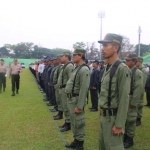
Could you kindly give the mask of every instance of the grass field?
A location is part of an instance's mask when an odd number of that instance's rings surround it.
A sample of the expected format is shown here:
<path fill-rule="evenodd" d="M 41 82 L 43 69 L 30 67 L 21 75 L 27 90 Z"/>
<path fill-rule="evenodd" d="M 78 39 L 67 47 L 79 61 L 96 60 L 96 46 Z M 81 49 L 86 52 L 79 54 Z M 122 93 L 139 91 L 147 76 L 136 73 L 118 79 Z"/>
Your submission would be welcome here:
<path fill-rule="evenodd" d="M 64 120 L 54 121 L 52 116 L 57 113 L 52 113 L 48 110 L 53 107 L 47 107 L 44 101 L 42 95 L 38 89 L 34 79 L 28 69 L 24 69 L 21 75 L 21 83 L 20 87 L 19 94 L 14 97 L 11 97 L 11 88 L 10 79 L 7 78 L 7 85 L 6 92 L 0 94 L 0 150 L 67 150 L 64 146 L 66 142 L 70 142 L 73 140 L 71 131 L 64 133 L 60 133 L 59 130 L 58 125 L 62 125 L 64 122 Z M 89 112 L 88 108 L 92 104 L 88 104 L 85 109 L 86 113 L 86 137 L 84 146 L 86 150 L 98 150 L 98 134 L 99 118 L 98 112 Z M 150 108 L 144 107 L 144 115 L 142 121 L 142 125 L 137 128 L 136 136 L 134 140 L 136 144 L 131 148 L 127 150 L 150 150 Z"/>

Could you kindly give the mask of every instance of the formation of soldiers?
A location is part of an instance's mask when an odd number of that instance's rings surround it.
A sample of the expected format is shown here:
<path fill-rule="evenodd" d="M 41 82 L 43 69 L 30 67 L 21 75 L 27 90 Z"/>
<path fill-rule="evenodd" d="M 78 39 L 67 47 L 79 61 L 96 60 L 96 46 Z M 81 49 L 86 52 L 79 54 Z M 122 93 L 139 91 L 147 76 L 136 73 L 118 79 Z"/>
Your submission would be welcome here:
<path fill-rule="evenodd" d="M 60 132 L 65 132 L 69 130 L 72 130 L 74 140 L 72 143 L 64 145 L 68 148 L 71 148 L 75 150 L 84 150 L 85 130 L 85 114 L 84 107 L 86 106 L 88 97 L 88 91 L 90 88 L 92 106 L 89 111 L 94 112 L 100 110 L 99 114 L 100 116 L 99 145 L 99 150 L 111 150 L 109 149 L 120 150 L 133 146 L 134 142 L 133 141 L 135 134 L 136 126 L 139 126 L 141 123 L 143 103 L 145 87 L 146 87 L 147 101 L 147 106 L 150 106 L 149 99 L 150 83 L 150 73 L 146 72 L 142 65 L 143 60 L 142 57 L 138 57 L 134 54 L 127 55 L 125 59 L 126 63 L 119 60 L 118 53 L 121 50 L 122 36 L 108 33 L 102 41 L 97 41 L 103 46 L 102 51 L 105 61 L 98 62 L 96 59 L 93 63 L 92 70 L 90 63 L 85 58 L 85 49 L 76 48 L 71 57 L 71 53 L 65 52 L 56 58 L 47 57 L 36 63 L 30 65 L 30 69 L 37 80 L 40 90 L 45 93 L 44 101 L 48 101 L 47 106 L 55 106 L 51 111 L 53 112 L 58 111 L 58 115 L 54 116 L 54 120 L 64 119 L 64 124 L 60 128 Z"/>

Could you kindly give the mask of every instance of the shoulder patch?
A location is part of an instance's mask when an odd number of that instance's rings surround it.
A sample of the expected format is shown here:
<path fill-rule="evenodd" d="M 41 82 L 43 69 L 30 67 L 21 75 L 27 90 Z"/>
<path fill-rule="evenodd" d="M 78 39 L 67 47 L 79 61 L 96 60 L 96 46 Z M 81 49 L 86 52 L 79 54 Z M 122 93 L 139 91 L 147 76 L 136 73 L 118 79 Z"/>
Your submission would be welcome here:
<path fill-rule="evenodd" d="M 126 72 L 125 77 L 128 78 L 129 76 L 128 72 L 127 74 Z"/>

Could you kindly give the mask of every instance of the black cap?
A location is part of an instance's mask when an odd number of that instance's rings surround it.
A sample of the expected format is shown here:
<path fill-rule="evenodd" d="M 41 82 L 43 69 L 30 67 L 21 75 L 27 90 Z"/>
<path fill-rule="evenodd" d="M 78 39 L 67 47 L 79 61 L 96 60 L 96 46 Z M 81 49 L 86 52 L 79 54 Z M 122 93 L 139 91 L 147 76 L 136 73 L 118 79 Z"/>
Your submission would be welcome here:
<path fill-rule="evenodd" d="M 93 63 L 95 63 L 99 64 L 99 61 L 98 60 L 94 60 Z"/>

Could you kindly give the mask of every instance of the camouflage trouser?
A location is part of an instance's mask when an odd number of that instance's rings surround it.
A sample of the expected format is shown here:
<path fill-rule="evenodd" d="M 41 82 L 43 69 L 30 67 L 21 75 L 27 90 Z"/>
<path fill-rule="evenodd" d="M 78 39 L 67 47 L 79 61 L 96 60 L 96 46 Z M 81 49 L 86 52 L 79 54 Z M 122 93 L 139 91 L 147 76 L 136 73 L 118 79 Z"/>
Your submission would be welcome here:
<path fill-rule="evenodd" d="M 136 107 L 132 108 L 129 107 L 127 117 L 125 128 L 125 135 L 126 133 L 129 137 L 133 138 L 135 135 L 136 126 L 137 112 L 137 108 Z"/>
<path fill-rule="evenodd" d="M 83 110 L 82 113 L 78 114 L 76 114 L 74 113 L 74 109 L 75 109 L 77 105 L 78 97 L 72 97 L 74 98 L 69 98 L 68 101 L 70 116 L 71 127 L 74 139 L 77 139 L 79 141 L 84 141 L 85 135 L 85 115 Z"/>
<path fill-rule="evenodd" d="M 69 111 L 68 107 L 67 96 L 65 92 L 65 88 L 61 88 L 63 89 L 59 89 L 60 99 L 61 106 L 62 108 L 63 113 L 64 111 L 65 121 L 68 123 L 70 123 L 70 118 Z"/>
<path fill-rule="evenodd" d="M 58 106 L 58 110 L 61 111 L 62 111 L 62 108 L 60 96 L 58 89 L 55 89 L 55 93 L 56 101 Z"/>
<path fill-rule="evenodd" d="M 123 134 L 116 135 L 112 135 L 112 129 L 115 124 L 115 122 L 116 116 L 109 116 L 108 114 L 105 116 L 100 116 L 100 122 L 99 137 L 99 150 L 124 150 L 123 141 Z"/>
<path fill-rule="evenodd" d="M 137 116 L 138 114 L 137 118 L 142 118 L 143 111 L 142 111 L 144 99 L 144 92 L 141 96 L 140 101 L 137 108 Z"/>

